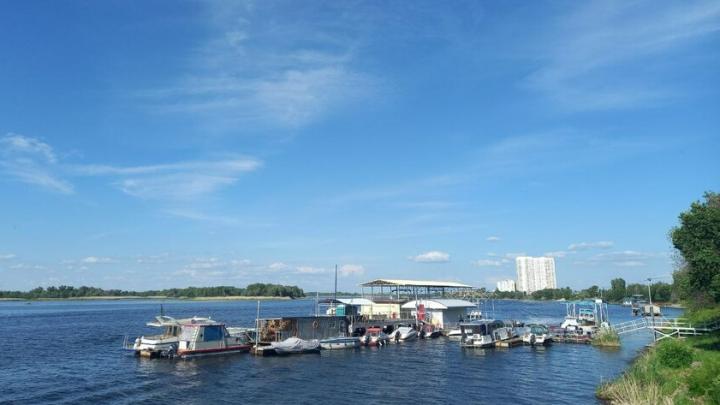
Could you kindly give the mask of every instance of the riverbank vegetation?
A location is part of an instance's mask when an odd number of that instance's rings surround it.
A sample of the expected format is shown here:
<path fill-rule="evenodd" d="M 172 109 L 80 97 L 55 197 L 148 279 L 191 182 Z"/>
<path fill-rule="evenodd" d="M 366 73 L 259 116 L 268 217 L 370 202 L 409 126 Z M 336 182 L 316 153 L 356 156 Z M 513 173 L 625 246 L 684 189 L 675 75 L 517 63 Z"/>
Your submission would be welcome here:
<path fill-rule="evenodd" d="M 608 328 L 600 328 L 596 335 L 592 338 L 592 344 L 596 346 L 611 347 L 620 347 L 620 338 L 618 334 L 615 330 Z"/>
<path fill-rule="evenodd" d="M 160 290 L 136 291 L 119 290 L 115 289 L 105 290 L 100 288 L 83 286 L 78 288 L 71 286 L 48 287 L 48 288 L 39 287 L 26 292 L 18 291 L 0 291 L 0 299 L 54 299 L 105 298 L 172 298 L 247 297 L 276 297 L 301 298 L 305 296 L 304 292 L 300 287 L 274 284 L 255 283 L 242 288 L 228 286 L 176 288 Z"/>
<path fill-rule="evenodd" d="M 597 393 L 599 398 L 618 404 L 692 404 L 697 403 L 720 404 L 720 334 L 693 337 L 682 340 L 666 339 L 639 357 L 621 377 L 614 381 L 599 387 Z"/>
<path fill-rule="evenodd" d="M 597 393 L 599 397 L 612 403 L 625 404 L 645 403 L 652 404 L 670 403 L 679 404 L 720 404 L 720 330 L 706 335 L 689 337 L 685 339 L 665 339 L 645 353 L 617 380 L 601 386 Z M 717 325 L 720 321 L 720 194 L 709 192 L 704 195 L 704 201 L 693 202 L 688 211 L 681 213 L 679 226 L 671 230 L 670 235 L 673 245 L 680 254 L 678 267 L 673 276 L 672 290 L 674 298 L 683 302 L 687 309 L 685 316 L 692 325 L 697 327 Z"/>

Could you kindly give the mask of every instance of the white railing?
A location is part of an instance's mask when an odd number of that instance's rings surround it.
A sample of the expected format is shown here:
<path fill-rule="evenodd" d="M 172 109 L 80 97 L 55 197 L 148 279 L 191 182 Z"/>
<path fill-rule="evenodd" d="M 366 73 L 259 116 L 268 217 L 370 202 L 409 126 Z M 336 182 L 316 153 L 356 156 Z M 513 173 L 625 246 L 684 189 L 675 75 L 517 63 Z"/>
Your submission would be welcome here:
<path fill-rule="evenodd" d="M 658 317 L 654 318 L 643 318 L 625 322 L 611 326 L 619 334 L 625 334 L 647 329 L 653 330 L 664 338 L 674 336 L 693 335 L 697 335 L 720 330 L 720 320 L 710 323 L 694 324 L 685 318 L 669 318 Z"/>

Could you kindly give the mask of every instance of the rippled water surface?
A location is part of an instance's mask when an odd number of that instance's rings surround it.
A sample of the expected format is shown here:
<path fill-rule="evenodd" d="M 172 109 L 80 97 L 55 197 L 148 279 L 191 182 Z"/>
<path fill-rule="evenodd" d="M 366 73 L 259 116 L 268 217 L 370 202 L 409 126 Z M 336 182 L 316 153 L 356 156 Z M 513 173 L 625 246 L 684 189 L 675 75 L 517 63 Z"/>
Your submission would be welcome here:
<path fill-rule="evenodd" d="M 379 348 L 323 352 L 319 355 L 265 358 L 242 354 L 187 360 L 148 359 L 135 357 L 120 349 L 124 334 L 134 336 L 154 332 L 143 325 L 159 312 L 159 301 L 66 301 L 62 302 L 0 302 L 0 317 L 3 327 L 3 349 L 0 353 L 0 403 L 218 403 L 223 402 L 260 403 L 396 403 L 402 401 L 430 403 L 489 403 L 526 404 L 595 403 L 594 390 L 598 384 L 619 374 L 651 338 L 649 333 L 623 337 L 623 347 L 618 350 L 606 350 L 584 345 L 559 344 L 546 348 L 517 347 L 511 349 L 463 350 L 453 341 L 444 338 L 411 342 Z M 253 326 L 257 303 L 238 301 L 195 302 L 169 301 L 164 303 L 166 314 L 177 317 L 208 316 L 234 326 Z M 495 301 L 495 317 L 560 324 L 565 313 L 565 304 L 511 301 Z M 315 303 L 310 300 L 262 302 L 261 317 L 310 315 Z M 613 323 L 630 319 L 629 308 L 610 306 L 610 316 Z M 492 312 L 492 306 L 486 305 L 485 312 Z"/>

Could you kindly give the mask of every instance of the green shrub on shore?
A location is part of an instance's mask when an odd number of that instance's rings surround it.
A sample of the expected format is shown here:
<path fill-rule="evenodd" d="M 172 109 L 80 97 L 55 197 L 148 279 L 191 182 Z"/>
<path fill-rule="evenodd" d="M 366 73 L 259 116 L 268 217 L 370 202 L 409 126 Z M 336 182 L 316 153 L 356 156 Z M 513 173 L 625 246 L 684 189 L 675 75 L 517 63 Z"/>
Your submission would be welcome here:
<path fill-rule="evenodd" d="M 665 340 L 659 344 L 656 350 L 656 354 L 660 365 L 670 368 L 678 369 L 688 367 L 692 363 L 693 353 L 692 349 L 686 343 L 676 340 Z"/>
<path fill-rule="evenodd" d="M 667 339 L 662 341 L 655 347 L 642 354 L 625 373 L 614 381 L 601 385 L 596 392 L 598 397 L 612 404 L 720 404 L 720 341 L 720 333 L 714 333 L 709 335 L 693 337 L 679 341 Z"/>
<path fill-rule="evenodd" d="M 706 395 L 711 398 L 713 403 L 720 403 L 720 358 L 710 358 L 705 361 L 698 367 L 692 370 L 688 377 L 688 391 L 695 396 L 699 396 Z"/>
<path fill-rule="evenodd" d="M 606 328 L 601 328 L 592 341 L 592 344 L 597 346 L 614 347 L 620 347 L 620 339 L 618 334 L 615 330 Z"/>
<path fill-rule="evenodd" d="M 720 321 L 720 306 L 710 307 L 711 308 L 696 309 L 688 312 L 687 315 L 688 320 L 695 325 L 708 324 Z"/>

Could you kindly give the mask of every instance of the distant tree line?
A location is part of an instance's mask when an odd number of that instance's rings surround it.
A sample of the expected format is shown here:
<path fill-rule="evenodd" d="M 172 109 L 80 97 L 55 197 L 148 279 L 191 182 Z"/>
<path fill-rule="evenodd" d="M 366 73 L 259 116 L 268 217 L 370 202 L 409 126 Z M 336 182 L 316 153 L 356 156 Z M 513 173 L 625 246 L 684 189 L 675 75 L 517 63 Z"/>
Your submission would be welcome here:
<path fill-rule="evenodd" d="M 0 291 L 0 298 L 40 299 L 44 298 L 55 299 L 61 298 L 110 297 L 121 297 L 136 296 L 140 297 L 163 296 L 171 298 L 223 297 L 232 296 L 252 296 L 300 298 L 305 296 L 303 290 L 296 286 L 289 286 L 273 284 L 255 283 L 243 288 L 228 286 L 175 288 L 160 290 L 132 291 L 113 289 L 107 290 L 99 288 L 83 286 L 77 287 L 61 285 L 57 287 L 53 286 L 47 288 L 39 287 L 26 292 L 18 291 Z"/>
<path fill-rule="evenodd" d="M 506 299 L 560 300 L 558 299 L 575 300 L 601 298 L 608 302 L 622 302 L 625 297 L 629 297 L 633 295 L 639 295 L 644 299 L 648 300 L 648 288 L 646 284 L 635 283 L 627 285 L 623 278 L 612 279 L 610 289 L 604 289 L 594 285 L 586 289 L 575 291 L 569 287 L 553 289 L 545 289 L 536 291 L 530 294 L 518 291 L 508 292 L 496 291 L 492 294 L 493 298 Z M 652 283 L 650 288 L 653 302 L 669 302 L 674 301 L 677 299 L 673 294 L 673 288 L 671 284 L 660 282 Z"/>

